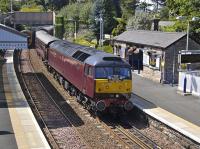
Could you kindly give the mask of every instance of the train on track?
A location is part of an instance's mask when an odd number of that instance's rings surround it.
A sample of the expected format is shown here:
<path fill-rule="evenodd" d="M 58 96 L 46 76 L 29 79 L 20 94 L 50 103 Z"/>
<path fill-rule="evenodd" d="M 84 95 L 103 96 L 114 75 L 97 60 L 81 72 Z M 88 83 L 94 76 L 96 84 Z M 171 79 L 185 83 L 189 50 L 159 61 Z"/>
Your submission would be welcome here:
<path fill-rule="evenodd" d="M 83 46 L 59 39 L 49 34 L 46 30 L 41 29 L 35 32 L 35 44 L 36 50 L 38 54 L 44 62 L 47 67 L 48 71 L 50 71 L 63 87 L 68 91 L 71 96 L 76 96 L 77 101 L 83 104 L 86 108 L 91 109 L 95 111 L 115 113 L 121 112 L 121 110 L 125 111 L 129 111 L 133 108 L 133 104 L 130 100 L 132 89 L 132 78 L 131 69 L 130 65 L 123 60 L 121 58 L 90 47 Z"/>

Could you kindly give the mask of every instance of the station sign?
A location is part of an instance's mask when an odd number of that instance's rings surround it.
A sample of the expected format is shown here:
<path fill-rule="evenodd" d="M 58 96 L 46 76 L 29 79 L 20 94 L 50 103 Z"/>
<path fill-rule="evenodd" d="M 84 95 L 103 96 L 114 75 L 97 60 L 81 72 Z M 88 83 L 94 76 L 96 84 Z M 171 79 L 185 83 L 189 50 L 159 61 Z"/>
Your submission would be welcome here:
<path fill-rule="evenodd" d="M 182 63 L 200 63 L 200 50 L 193 50 L 191 51 L 180 51 L 179 56 L 179 62 Z"/>

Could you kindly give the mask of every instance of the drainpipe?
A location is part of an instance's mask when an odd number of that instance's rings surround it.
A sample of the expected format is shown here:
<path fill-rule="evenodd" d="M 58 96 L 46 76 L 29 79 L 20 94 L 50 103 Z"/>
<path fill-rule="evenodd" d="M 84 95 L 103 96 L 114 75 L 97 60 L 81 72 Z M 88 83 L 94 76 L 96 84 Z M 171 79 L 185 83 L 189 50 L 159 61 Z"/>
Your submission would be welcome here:
<path fill-rule="evenodd" d="M 175 56 L 176 58 L 175 46 L 173 44 L 173 68 L 172 81 L 172 88 L 174 84 L 175 70 Z"/>

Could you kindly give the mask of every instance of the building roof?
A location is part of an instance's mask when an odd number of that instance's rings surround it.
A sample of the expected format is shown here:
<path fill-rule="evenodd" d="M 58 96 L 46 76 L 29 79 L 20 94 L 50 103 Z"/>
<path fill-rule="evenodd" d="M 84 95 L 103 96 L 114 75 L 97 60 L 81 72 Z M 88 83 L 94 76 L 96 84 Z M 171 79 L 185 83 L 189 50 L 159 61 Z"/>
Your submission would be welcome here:
<path fill-rule="evenodd" d="M 26 37 L 29 37 L 25 34 L 20 32 L 13 28 L 6 26 L 2 24 L 0 24 L 0 29 L 2 29 L 9 32 L 13 33 L 20 36 L 28 38 Z"/>
<path fill-rule="evenodd" d="M 167 32 L 153 31 L 137 30 L 134 30 L 130 31 L 126 31 L 118 36 L 115 37 L 114 40 L 119 41 L 136 44 L 148 46 L 161 48 L 165 48 L 164 49 L 168 47 L 179 40 L 185 36 L 186 36 L 186 33 L 180 32 Z"/>

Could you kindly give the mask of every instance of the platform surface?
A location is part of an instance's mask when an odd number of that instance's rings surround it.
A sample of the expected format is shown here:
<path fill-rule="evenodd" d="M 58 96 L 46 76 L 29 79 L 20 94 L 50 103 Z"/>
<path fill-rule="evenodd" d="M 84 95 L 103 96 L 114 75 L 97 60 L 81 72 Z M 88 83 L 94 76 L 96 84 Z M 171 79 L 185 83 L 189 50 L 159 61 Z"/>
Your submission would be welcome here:
<path fill-rule="evenodd" d="M 183 96 L 177 93 L 177 86 L 173 86 L 165 84 L 165 85 L 160 84 L 147 79 L 140 76 L 132 72 L 133 76 L 133 92 L 132 99 L 131 99 L 134 104 L 146 113 L 159 120 L 164 123 L 180 132 L 199 143 L 200 143 L 200 98 L 190 95 L 192 96 Z"/>
<path fill-rule="evenodd" d="M 13 59 L 13 51 L 9 51 L 6 55 L 6 62 L 0 62 L 0 106 L 0 143 L 1 147 L 0 148 L 13 149 L 19 148 L 20 149 L 49 149 L 50 147 L 39 126 L 37 123 L 35 118 L 28 104 L 22 91 L 18 81 L 14 70 Z"/>

